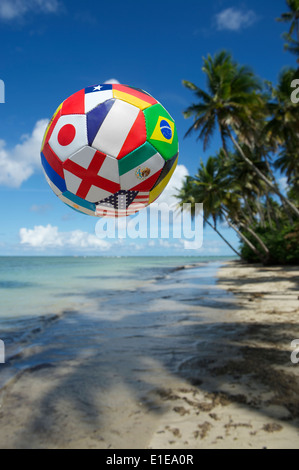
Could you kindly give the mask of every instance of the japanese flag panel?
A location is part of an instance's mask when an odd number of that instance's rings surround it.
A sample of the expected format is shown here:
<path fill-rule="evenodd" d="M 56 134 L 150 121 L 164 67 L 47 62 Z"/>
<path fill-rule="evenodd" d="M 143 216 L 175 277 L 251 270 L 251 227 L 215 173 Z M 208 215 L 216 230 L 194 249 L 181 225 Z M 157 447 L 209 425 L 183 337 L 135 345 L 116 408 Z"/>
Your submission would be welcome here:
<path fill-rule="evenodd" d="M 66 115 L 59 118 L 49 140 L 49 145 L 61 161 L 65 161 L 69 157 L 83 147 L 87 145 L 86 115 Z"/>
<path fill-rule="evenodd" d="M 58 120 L 61 115 L 61 111 L 62 105 L 61 103 L 60 105 L 55 112 L 48 125 L 44 135 L 42 144 L 41 151 L 43 151 L 44 146 L 47 144 L 50 138 L 54 128 Z"/>
<path fill-rule="evenodd" d="M 123 157 L 128 152 L 130 152 L 145 142 L 146 138 L 146 133 L 145 120 L 142 111 L 138 108 L 124 101 L 113 99 L 94 109 L 91 113 L 101 113 L 101 119 L 96 120 L 99 124 L 95 136 L 90 144 L 95 148 L 118 159 Z M 94 129 L 90 129 L 90 123 L 95 121 L 91 121 L 91 116 L 88 115 L 88 130 L 89 136 L 94 134 Z"/>
<path fill-rule="evenodd" d="M 94 203 L 106 198 L 120 189 L 117 160 L 87 146 L 86 146 L 64 162 L 63 168 L 67 189 L 77 196 L 89 202 Z"/>

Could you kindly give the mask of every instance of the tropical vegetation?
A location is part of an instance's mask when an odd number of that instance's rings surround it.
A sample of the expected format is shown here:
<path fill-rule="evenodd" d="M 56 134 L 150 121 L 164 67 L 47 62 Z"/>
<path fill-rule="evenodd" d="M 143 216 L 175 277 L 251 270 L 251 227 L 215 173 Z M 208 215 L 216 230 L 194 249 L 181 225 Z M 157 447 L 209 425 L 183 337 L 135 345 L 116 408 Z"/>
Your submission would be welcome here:
<path fill-rule="evenodd" d="M 186 136 L 194 134 L 203 144 L 204 150 L 208 149 L 211 140 L 217 133 L 220 137 L 221 147 L 215 155 L 211 155 L 204 164 L 202 160 L 196 174 L 185 179 L 183 186 L 177 196 L 181 209 L 184 203 L 190 203 L 194 213 L 196 202 L 202 202 L 204 210 L 204 223 L 213 228 L 238 256 L 249 262 L 261 262 L 265 264 L 290 264 L 299 262 L 299 103 L 291 101 L 292 85 L 296 79 L 299 85 L 299 69 L 289 67 L 282 70 L 276 87 L 268 81 L 261 81 L 248 66 L 239 65 L 227 51 L 221 51 L 213 56 L 209 55 L 203 60 L 202 70 L 206 77 L 206 90 L 189 81 L 183 79 L 183 85 L 194 93 L 194 101 L 184 112 L 184 118 L 193 118 L 193 123 L 187 132 Z M 278 21 L 287 21 L 291 24 L 289 30 L 284 36 L 286 49 L 297 55 L 299 63 L 299 0 L 286 0 L 289 11 L 281 15 Z M 240 240 L 240 248 L 236 249 L 227 241 L 219 225 L 224 223 L 237 233 Z"/>

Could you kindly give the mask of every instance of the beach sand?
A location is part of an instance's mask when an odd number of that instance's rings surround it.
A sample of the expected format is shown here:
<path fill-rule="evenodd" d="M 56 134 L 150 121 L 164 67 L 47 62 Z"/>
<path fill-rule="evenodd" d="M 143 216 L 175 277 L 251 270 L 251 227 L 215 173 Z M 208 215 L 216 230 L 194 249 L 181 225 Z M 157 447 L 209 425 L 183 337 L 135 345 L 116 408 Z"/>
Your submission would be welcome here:
<path fill-rule="evenodd" d="M 218 286 L 235 294 L 237 303 L 234 308 L 226 312 L 226 322 L 218 326 L 224 331 L 217 345 L 208 340 L 199 353 L 183 366 L 186 377 L 199 383 L 196 387 L 172 390 L 163 395 L 168 402 L 172 401 L 173 405 L 168 414 L 163 416 L 163 422 L 151 441 L 151 447 L 156 448 L 170 447 L 179 448 L 299 448 L 299 364 L 291 363 L 291 341 L 299 337 L 298 315 L 299 311 L 299 269 L 294 267 L 272 267 L 250 266 L 237 262 L 230 262 L 220 269 Z"/>
<path fill-rule="evenodd" d="M 89 448 L 122 449 L 271 448 L 299 448 L 299 365 L 291 362 L 291 341 L 299 337 L 298 318 L 299 308 L 299 268 L 283 267 L 272 268 L 244 265 L 238 262 L 229 262 L 218 271 L 218 284 L 214 284 L 206 271 L 194 266 L 175 272 L 168 279 L 149 285 L 141 295 L 141 303 L 147 310 L 147 315 L 118 316 L 116 321 L 97 324 L 91 311 L 83 316 L 78 312 L 71 312 L 53 321 L 41 335 L 36 335 L 19 356 L 10 359 L 7 369 L 15 368 L 16 374 L 4 387 L 0 395 L 0 448 Z M 130 305 L 130 296 L 118 300 L 120 305 Z M 105 311 L 105 301 L 100 308 Z M 60 356 L 63 349 L 63 361 Z"/>

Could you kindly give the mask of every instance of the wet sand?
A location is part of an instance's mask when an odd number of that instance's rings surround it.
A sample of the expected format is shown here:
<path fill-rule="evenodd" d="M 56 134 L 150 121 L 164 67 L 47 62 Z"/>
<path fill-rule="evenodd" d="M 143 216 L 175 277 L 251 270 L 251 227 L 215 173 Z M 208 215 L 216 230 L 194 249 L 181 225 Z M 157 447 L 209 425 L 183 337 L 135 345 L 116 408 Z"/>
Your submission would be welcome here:
<path fill-rule="evenodd" d="M 299 337 L 298 321 L 299 269 L 249 267 L 232 261 L 222 267 L 215 263 L 174 271 L 164 278 L 145 285 L 143 289 L 113 297 L 95 298 L 84 312 L 70 311 L 56 318 L 32 338 L 19 355 L 12 357 L 0 372 L 13 376 L 1 390 L 0 426 L 0 448 L 94 448 L 127 449 L 240 448 L 299 448 L 299 364 L 291 364 L 291 340 Z M 214 279 L 218 270 L 218 284 Z"/>

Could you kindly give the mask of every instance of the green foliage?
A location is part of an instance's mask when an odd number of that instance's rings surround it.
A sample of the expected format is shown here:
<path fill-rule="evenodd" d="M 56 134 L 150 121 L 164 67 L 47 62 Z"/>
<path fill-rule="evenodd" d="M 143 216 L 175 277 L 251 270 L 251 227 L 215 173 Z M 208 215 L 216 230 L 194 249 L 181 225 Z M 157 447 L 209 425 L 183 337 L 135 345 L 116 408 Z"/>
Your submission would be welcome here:
<path fill-rule="evenodd" d="M 294 54 L 298 56 L 299 54 L 299 0 L 285 0 L 288 7 L 289 11 L 281 15 L 277 20 L 278 21 L 283 22 L 290 23 L 289 31 L 284 33 L 283 37 L 285 40 L 284 48 Z"/>
<path fill-rule="evenodd" d="M 224 221 L 237 233 L 241 241 L 241 257 L 248 262 L 261 262 L 265 264 L 299 264 L 299 104 L 291 101 L 291 94 L 299 78 L 299 69 L 289 67 L 282 69 L 276 88 L 269 82 L 261 81 L 250 68 L 239 65 L 228 52 L 223 51 L 213 56 L 209 55 L 203 59 L 202 70 L 206 78 L 206 89 L 202 89 L 190 81 L 184 80 L 182 84 L 192 92 L 195 100 L 183 113 L 185 118 L 193 118 L 193 123 L 185 135 L 196 133 L 205 151 L 216 132 L 220 135 L 222 146 L 216 154 L 209 157 L 206 163 L 201 161 L 200 166 L 196 175 L 187 177 L 185 183 L 177 196 L 180 208 L 185 203 L 192 203 L 193 215 L 196 202 L 203 202 L 205 223 L 210 226 L 224 239 L 223 235 L 218 231 L 217 224 Z M 288 33 L 284 36 L 289 50 L 299 55 L 299 0 L 286 0 L 289 11 L 282 14 L 279 20 L 290 24 Z M 288 184 L 287 195 L 278 183 L 282 175 Z"/>
<path fill-rule="evenodd" d="M 274 228 L 270 228 L 268 223 L 263 229 L 261 226 L 256 227 L 256 231 L 267 246 L 270 252 L 270 256 L 266 264 L 273 264 L 286 265 L 288 264 L 299 265 L 299 221 L 294 225 L 287 224 L 280 229 Z M 248 262 L 255 263 L 260 261 L 253 251 L 246 245 L 242 243 L 241 250 L 242 258 Z M 250 241 L 254 242 L 253 236 L 249 232 L 247 235 Z"/>

